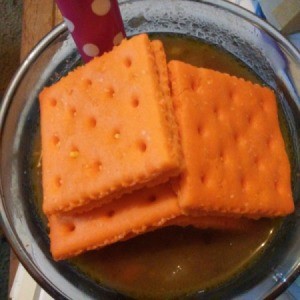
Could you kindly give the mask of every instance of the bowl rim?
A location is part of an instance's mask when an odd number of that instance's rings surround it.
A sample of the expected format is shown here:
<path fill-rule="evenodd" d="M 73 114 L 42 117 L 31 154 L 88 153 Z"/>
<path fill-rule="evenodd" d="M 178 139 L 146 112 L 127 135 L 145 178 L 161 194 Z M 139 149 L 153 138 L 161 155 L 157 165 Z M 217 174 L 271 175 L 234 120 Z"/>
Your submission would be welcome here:
<path fill-rule="evenodd" d="M 56 26 L 37 43 L 22 62 L 12 78 L 5 92 L 0 105 L 0 156 L 2 156 L 2 139 L 5 121 L 9 106 L 12 100 L 20 82 L 30 67 L 38 58 L 43 51 L 60 35 L 66 33 L 67 29 L 66 23 L 62 22 Z M 58 293 L 65 296 L 57 287 L 52 284 L 45 275 L 35 264 L 31 262 L 25 249 L 21 246 L 12 226 L 6 215 L 4 195 L 2 181 L 0 183 L 0 224 L 8 241 L 17 257 L 21 263 L 38 284 L 50 294 L 55 296 Z M 300 65 L 300 51 L 282 34 L 273 26 L 253 13 L 234 3 L 222 0 L 181 0 L 181 2 L 201 3 L 220 8 L 243 19 L 253 24 L 267 33 L 284 46 Z M 273 299 L 282 293 L 300 274 L 300 261 L 292 273 L 288 275 L 285 281 L 279 283 L 271 289 L 267 298 Z M 148 0 L 119 0 L 120 8 L 122 12 L 122 5 L 138 2 L 143 2 Z"/>

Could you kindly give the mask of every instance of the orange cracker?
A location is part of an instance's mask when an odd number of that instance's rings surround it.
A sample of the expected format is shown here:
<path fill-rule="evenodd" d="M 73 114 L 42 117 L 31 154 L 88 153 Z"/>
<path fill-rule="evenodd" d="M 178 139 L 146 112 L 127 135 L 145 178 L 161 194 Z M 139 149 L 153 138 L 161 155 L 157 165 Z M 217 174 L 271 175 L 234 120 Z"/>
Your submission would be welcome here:
<path fill-rule="evenodd" d="M 162 185 L 134 192 L 103 206 L 88 212 L 72 216 L 71 214 L 57 215 L 51 215 L 49 219 L 51 250 L 54 259 L 64 259 L 78 254 L 84 251 L 98 248 L 142 233 L 161 226 L 167 221 L 181 214 L 178 204 L 177 198 L 169 184 Z"/>
<path fill-rule="evenodd" d="M 70 73 L 52 86 L 43 90 L 40 95 L 42 150 L 43 186 L 44 195 L 43 210 L 48 215 L 59 212 L 71 210 L 84 211 L 108 202 L 113 198 L 118 197 L 133 190 L 167 181 L 169 177 L 179 174 L 181 161 L 176 122 L 169 116 L 174 114 L 168 91 L 168 84 L 159 74 L 167 73 L 167 67 L 162 48 L 153 49 L 147 35 L 139 35 L 123 42 L 111 52 L 99 57 Z"/>
<path fill-rule="evenodd" d="M 183 226 L 191 225 L 200 228 L 226 229 L 240 230 L 246 228 L 249 224 L 249 220 L 237 219 L 231 219 L 224 217 L 193 217 L 183 216 L 176 196 L 171 186 L 170 182 L 150 188 L 143 189 L 124 196 L 98 208 L 81 214 L 73 214 L 67 213 L 49 216 L 51 251 L 54 259 L 58 260 L 68 258 L 89 250 L 100 248 L 118 241 L 125 240 L 143 233 L 151 231 L 164 226 L 176 225 Z"/>
<path fill-rule="evenodd" d="M 176 114 L 178 122 L 186 167 L 178 184 L 179 204 L 186 214 L 225 214 L 231 216 L 243 216 L 256 218 L 263 217 L 283 216 L 293 212 L 294 206 L 291 189 L 290 166 L 278 121 L 276 99 L 273 91 L 268 88 L 260 86 L 238 78 L 207 69 L 199 68 L 177 61 L 173 61 L 168 64 Z"/>

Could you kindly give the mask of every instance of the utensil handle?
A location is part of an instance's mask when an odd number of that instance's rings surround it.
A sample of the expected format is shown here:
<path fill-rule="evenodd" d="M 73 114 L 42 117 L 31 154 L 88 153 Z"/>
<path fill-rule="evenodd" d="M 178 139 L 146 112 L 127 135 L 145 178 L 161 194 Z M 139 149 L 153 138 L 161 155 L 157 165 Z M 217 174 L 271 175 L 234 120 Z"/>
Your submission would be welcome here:
<path fill-rule="evenodd" d="M 62 14 L 66 24 L 84 61 L 87 62 L 93 58 L 111 50 L 113 46 L 118 45 L 125 36 L 125 31 L 119 7 L 117 0 L 78 0 L 74 1 L 66 0 L 55 0 Z"/>

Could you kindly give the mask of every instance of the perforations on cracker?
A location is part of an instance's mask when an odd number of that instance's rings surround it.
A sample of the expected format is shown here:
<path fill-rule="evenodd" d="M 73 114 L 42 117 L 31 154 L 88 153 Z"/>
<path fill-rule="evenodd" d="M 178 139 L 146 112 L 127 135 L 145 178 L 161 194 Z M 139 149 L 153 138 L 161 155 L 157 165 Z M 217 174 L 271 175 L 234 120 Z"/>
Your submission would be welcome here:
<path fill-rule="evenodd" d="M 178 205 L 177 197 L 174 192 L 169 182 L 168 183 L 134 192 L 121 198 L 94 210 L 77 215 L 73 215 L 69 213 L 65 213 L 61 215 L 53 215 L 49 217 L 51 248 L 52 256 L 57 260 L 68 258 L 86 251 L 103 247 L 121 240 L 124 240 L 149 231 L 166 226 L 174 225 L 179 226 L 193 226 L 199 228 L 210 228 L 228 230 L 244 230 L 253 224 L 249 220 L 241 219 L 233 219 L 225 217 L 215 217 L 207 216 L 193 217 L 183 215 Z"/>
<path fill-rule="evenodd" d="M 107 93 L 107 98 L 109 99 L 113 99 L 115 96 L 115 88 L 111 85 L 110 85 L 105 89 L 106 95 Z"/>
<path fill-rule="evenodd" d="M 147 151 L 147 142 L 146 144 L 145 140 L 139 139 L 137 142 L 137 146 L 139 150 L 139 151 L 143 153 Z"/>
<path fill-rule="evenodd" d="M 126 68 L 130 68 L 132 64 L 132 58 L 128 56 L 124 58 L 124 64 Z"/>
<path fill-rule="evenodd" d="M 157 199 L 157 195 L 156 194 L 152 194 L 148 197 L 148 201 L 151 203 L 155 202 Z"/>
<path fill-rule="evenodd" d="M 69 115 L 73 118 L 75 118 L 77 114 L 77 110 L 76 107 L 72 106 L 70 108 L 69 106 L 68 112 L 69 110 Z"/>
<path fill-rule="evenodd" d="M 146 35 L 140 35 L 124 42 L 112 51 L 73 71 L 51 87 L 44 90 L 40 96 L 43 163 L 43 184 L 45 197 L 43 207 L 47 215 L 67 210 L 88 210 L 96 206 L 100 206 L 123 194 L 142 187 L 165 181 L 179 173 L 181 164 L 180 147 L 178 141 L 178 129 L 174 121 L 170 116 L 174 116 L 167 77 L 167 67 L 162 45 L 158 43 L 158 47 L 153 46 Z M 52 190 L 49 183 L 57 173 L 61 177 L 63 184 L 60 189 Z M 91 167 L 98 159 L 101 163 L 101 167 Z M 51 144 L 51 149 L 47 146 Z"/>
<path fill-rule="evenodd" d="M 51 248 L 52 255 L 57 260 L 71 257 L 87 250 L 96 249 L 123 239 L 135 236 L 162 226 L 171 220 L 181 215 L 176 196 L 173 191 L 170 184 L 169 183 L 134 192 L 121 198 L 94 210 L 80 214 L 74 215 L 67 213 L 60 215 L 53 215 L 49 217 Z"/>
<path fill-rule="evenodd" d="M 60 142 L 60 140 L 59 136 L 58 136 L 54 134 L 52 137 L 52 141 L 54 145 L 55 146 L 59 146 Z"/>
<path fill-rule="evenodd" d="M 137 108 L 139 106 L 140 102 L 139 96 L 135 94 L 134 93 L 131 97 L 131 105 L 135 108 Z"/>
<path fill-rule="evenodd" d="M 75 231 L 76 227 L 74 223 L 70 222 L 63 224 L 65 232 L 69 234 Z"/>
<path fill-rule="evenodd" d="M 52 107 L 56 107 L 57 105 L 57 100 L 55 98 L 51 98 L 53 99 L 50 99 L 50 104 Z"/>
<path fill-rule="evenodd" d="M 198 68 L 179 62 L 169 62 L 169 68 L 175 105 L 180 108 L 176 112 L 179 124 L 187 170 L 180 184 L 180 205 L 188 213 L 203 212 L 213 214 L 222 214 L 227 213 L 238 216 L 252 216 L 259 217 L 285 215 L 292 212 L 294 208 L 290 183 L 290 168 L 278 122 L 275 95 L 271 90 L 234 77 L 211 70 Z M 281 176 L 278 176 L 277 168 L 281 169 Z M 277 186 L 281 186 L 281 193 L 278 192 Z"/>
<path fill-rule="evenodd" d="M 101 172 L 103 168 L 102 162 L 99 160 L 97 160 L 93 162 L 92 165 L 93 170 L 97 172 Z"/>
<path fill-rule="evenodd" d="M 113 210 L 109 210 L 107 213 L 107 217 L 111 218 L 115 215 L 115 211 Z"/>
<path fill-rule="evenodd" d="M 84 80 L 84 84 L 87 89 L 92 85 L 93 81 L 91 79 L 87 78 Z"/>
<path fill-rule="evenodd" d="M 95 128 L 97 125 L 97 119 L 93 116 L 91 116 L 87 118 L 87 123 L 90 128 Z"/>
<path fill-rule="evenodd" d="M 62 178 L 61 177 L 57 175 L 57 176 L 54 177 L 54 183 L 57 188 L 60 188 L 63 184 Z"/>
<path fill-rule="evenodd" d="M 80 154 L 79 148 L 78 147 L 73 145 L 70 149 L 69 153 L 69 157 L 73 159 L 78 158 Z"/>

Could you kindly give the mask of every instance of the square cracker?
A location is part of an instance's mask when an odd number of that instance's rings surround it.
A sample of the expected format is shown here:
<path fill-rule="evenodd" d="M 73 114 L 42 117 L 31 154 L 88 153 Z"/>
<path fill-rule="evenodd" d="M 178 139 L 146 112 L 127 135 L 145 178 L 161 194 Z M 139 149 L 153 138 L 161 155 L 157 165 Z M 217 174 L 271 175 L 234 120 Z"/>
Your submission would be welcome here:
<path fill-rule="evenodd" d="M 160 74 L 167 73 L 167 66 L 162 48 L 156 47 L 152 48 L 150 40 L 143 34 L 124 41 L 112 51 L 94 59 L 83 67 L 79 67 L 51 87 L 45 88 L 40 95 L 42 151 L 43 186 L 44 197 L 43 210 L 48 215 L 59 212 L 71 210 L 84 211 L 108 202 L 113 198 L 118 197 L 135 189 L 160 183 L 179 173 L 181 160 L 176 123 L 172 118 L 173 108 L 168 90 L 168 83 Z"/>
<path fill-rule="evenodd" d="M 194 217 L 184 216 L 179 206 L 177 197 L 173 190 L 170 182 L 150 188 L 145 188 L 122 197 L 93 210 L 79 214 L 64 213 L 58 215 L 54 214 L 49 217 L 51 252 L 55 260 L 59 260 L 68 258 L 89 250 L 96 249 L 119 241 L 123 241 L 133 237 L 162 227 L 171 225 L 186 226 L 192 225 L 198 228 L 208 228 L 228 230 L 243 230 L 251 225 L 249 221 L 241 218 L 232 219 L 224 217 L 212 217 L 206 216 L 192 218 Z"/>
<path fill-rule="evenodd" d="M 232 76 L 207 69 L 199 68 L 177 61 L 171 61 L 168 66 L 170 75 L 171 87 L 180 133 L 186 167 L 177 186 L 180 206 L 187 214 L 223 214 L 258 218 L 263 217 L 283 216 L 293 212 L 294 206 L 291 189 L 290 166 L 278 120 L 275 94 L 272 90 Z"/>
<path fill-rule="evenodd" d="M 51 252 L 55 260 L 63 259 L 74 256 L 80 253 L 105 246 L 137 235 L 159 227 L 169 220 L 174 218 L 181 214 L 178 204 L 176 195 L 168 183 L 153 187 L 143 189 L 123 196 L 122 197 L 95 209 L 79 214 L 72 215 L 71 213 L 56 214 L 49 216 L 49 221 L 51 248 Z"/>

